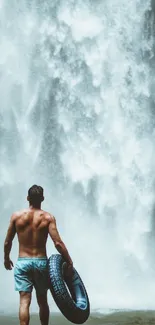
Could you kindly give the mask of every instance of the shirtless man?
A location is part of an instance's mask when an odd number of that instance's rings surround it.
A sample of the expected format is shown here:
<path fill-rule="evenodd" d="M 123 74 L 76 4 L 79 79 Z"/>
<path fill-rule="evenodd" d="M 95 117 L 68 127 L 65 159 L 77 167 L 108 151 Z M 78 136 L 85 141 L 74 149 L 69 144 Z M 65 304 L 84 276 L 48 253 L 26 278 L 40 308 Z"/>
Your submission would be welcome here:
<path fill-rule="evenodd" d="M 10 254 L 12 243 L 16 233 L 17 233 L 19 244 L 19 257 L 14 269 L 15 286 L 15 290 L 20 292 L 20 304 L 19 313 L 20 325 L 28 325 L 30 317 L 29 314 L 29 308 L 31 301 L 32 289 L 35 288 L 37 301 L 39 306 L 39 310 L 40 320 L 42 325 L 48 325 L 49 319 L 49 308 L 47 300 L 48 281 L 47 258 L 46 245 L 48 234 L 49 234 L 53 241 L 57 250 L 60 253 L 67 263 L 68 267 L 68 275 L 71 275 L 73 268 L 73 264 L 70 256 L 58 232 L 55 218 L 49 213 L 41 210 L 41 203 L 44 199 L 43 193 L 43 189 L 41 186 L 33 185 L 29 190 L 27 199 L 29 202 L 29 208 L 15 213 L 12 215 L 9 226 L 4 245 L 4 265 L 7 270 L 12 270 L 13 264 L 10 258 Z"/>

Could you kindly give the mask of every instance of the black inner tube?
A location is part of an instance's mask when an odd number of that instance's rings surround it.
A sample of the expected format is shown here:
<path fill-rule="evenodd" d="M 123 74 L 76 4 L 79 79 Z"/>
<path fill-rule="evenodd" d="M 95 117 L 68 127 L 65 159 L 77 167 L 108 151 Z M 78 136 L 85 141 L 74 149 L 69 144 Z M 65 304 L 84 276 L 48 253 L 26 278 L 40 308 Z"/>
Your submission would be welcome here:
<path fill-rule="evenodd" d="M 67 276 L 65 274 L 66 263 L 64 262 L 62 266 L 62 276 L 71 296 L 77 307 L 83 310 L 87 309 L 88 306 L 87 297 L 84 286 L 83 285 L 81 282 L 79 277 L 76 271 L 74 269 L 73 274 L 73 275 L 71 279 Z"/>
<path fill-rule="evenodd" d="M 66 263 L 60 254 L 55 254 L 50 257 L 48 261 L 49 275 L 49 288 L 58 307 L 65 317 L 70 321 L 76 324 L 82 324 L 88 319 L 90 312 L 90 308 L 89 299 L 84 285 L 78 273 L 74 267 L 73 270 L 73 275 L 70 277 L 67 276 L 67 272 L 65 272 L 66 267 Z"/>

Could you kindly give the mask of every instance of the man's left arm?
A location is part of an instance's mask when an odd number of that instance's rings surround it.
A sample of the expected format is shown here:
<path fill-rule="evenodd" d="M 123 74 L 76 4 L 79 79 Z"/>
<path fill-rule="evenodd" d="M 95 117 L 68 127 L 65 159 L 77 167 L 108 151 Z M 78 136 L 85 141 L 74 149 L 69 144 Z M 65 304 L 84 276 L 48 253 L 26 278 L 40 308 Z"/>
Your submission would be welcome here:
<path fill-rule="evenodd" d="M 4 265 L 7 270 L 12 270 L 13 264 L 13 263 L 10 259 L 10 253 L 12 246 L 12 242 L 15 236 L 16 232 L 16 228 L 15 223 L 16 216 L 14 213 L 11 218 L 9 226 L 5 240 L 4 245 Z"/>

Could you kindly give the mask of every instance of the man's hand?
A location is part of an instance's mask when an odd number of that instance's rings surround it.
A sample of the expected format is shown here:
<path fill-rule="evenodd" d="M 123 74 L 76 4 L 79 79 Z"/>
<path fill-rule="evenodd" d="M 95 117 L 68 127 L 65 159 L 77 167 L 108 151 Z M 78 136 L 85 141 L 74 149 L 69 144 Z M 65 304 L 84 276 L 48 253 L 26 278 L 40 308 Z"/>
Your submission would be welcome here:
<path fill-rule="evenodd" d="M 8 270 L 12 270 L 13 266 L 14 266 L 12 261 L 9 259 L 8 259 L 4 261 L 4 265 L 7 271 Z"/>

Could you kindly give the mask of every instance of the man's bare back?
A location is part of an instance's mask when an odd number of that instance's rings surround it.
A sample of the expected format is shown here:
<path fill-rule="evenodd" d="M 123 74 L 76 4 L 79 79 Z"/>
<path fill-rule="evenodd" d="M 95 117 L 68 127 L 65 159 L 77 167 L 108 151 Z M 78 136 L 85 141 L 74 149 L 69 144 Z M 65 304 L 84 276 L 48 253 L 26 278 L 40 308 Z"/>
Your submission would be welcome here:
<path fill-rule="evenodd" d="M 51 227 L 53 227 L 55 222 L 54 217 L 47 212 L 44 211 L 40 209 L 29 208 L 18 212 L 14 214 L 15 225 L 19 243 L 19 257 L 34 257 L 32 256 L 38 257 L 47 256 L 46 249 L 46 245 L 48 234 L 50 231 Z M 57 237 L 60 239 L 60 235 L 59 237 L 57 233 Z M 51 236 L 53 235 L 51 232 Z"/>
<path fill-rule="evenodd" d="M 55 217 L 50 214 L 40 209 L 35 208 L 30 206 L 29 208 L 14 213 L 11 218 L 10 223 L 5 241 L 4 249 L 5 253 L 5 265 L 6 269 L 12 269 L 9 258 L 9 254 L 11 249 L 13 239 L 16 233 L 17 233 L 19 244 L 19 257 L 47 257 L 46 246 L 47 239 L 49 234 L 54 243 L 55 247 L 60 253 L 68 264 L 72 266 L 72 261 L 69 255 L 65 245 L 62 240 L 57 229 Z"/>

